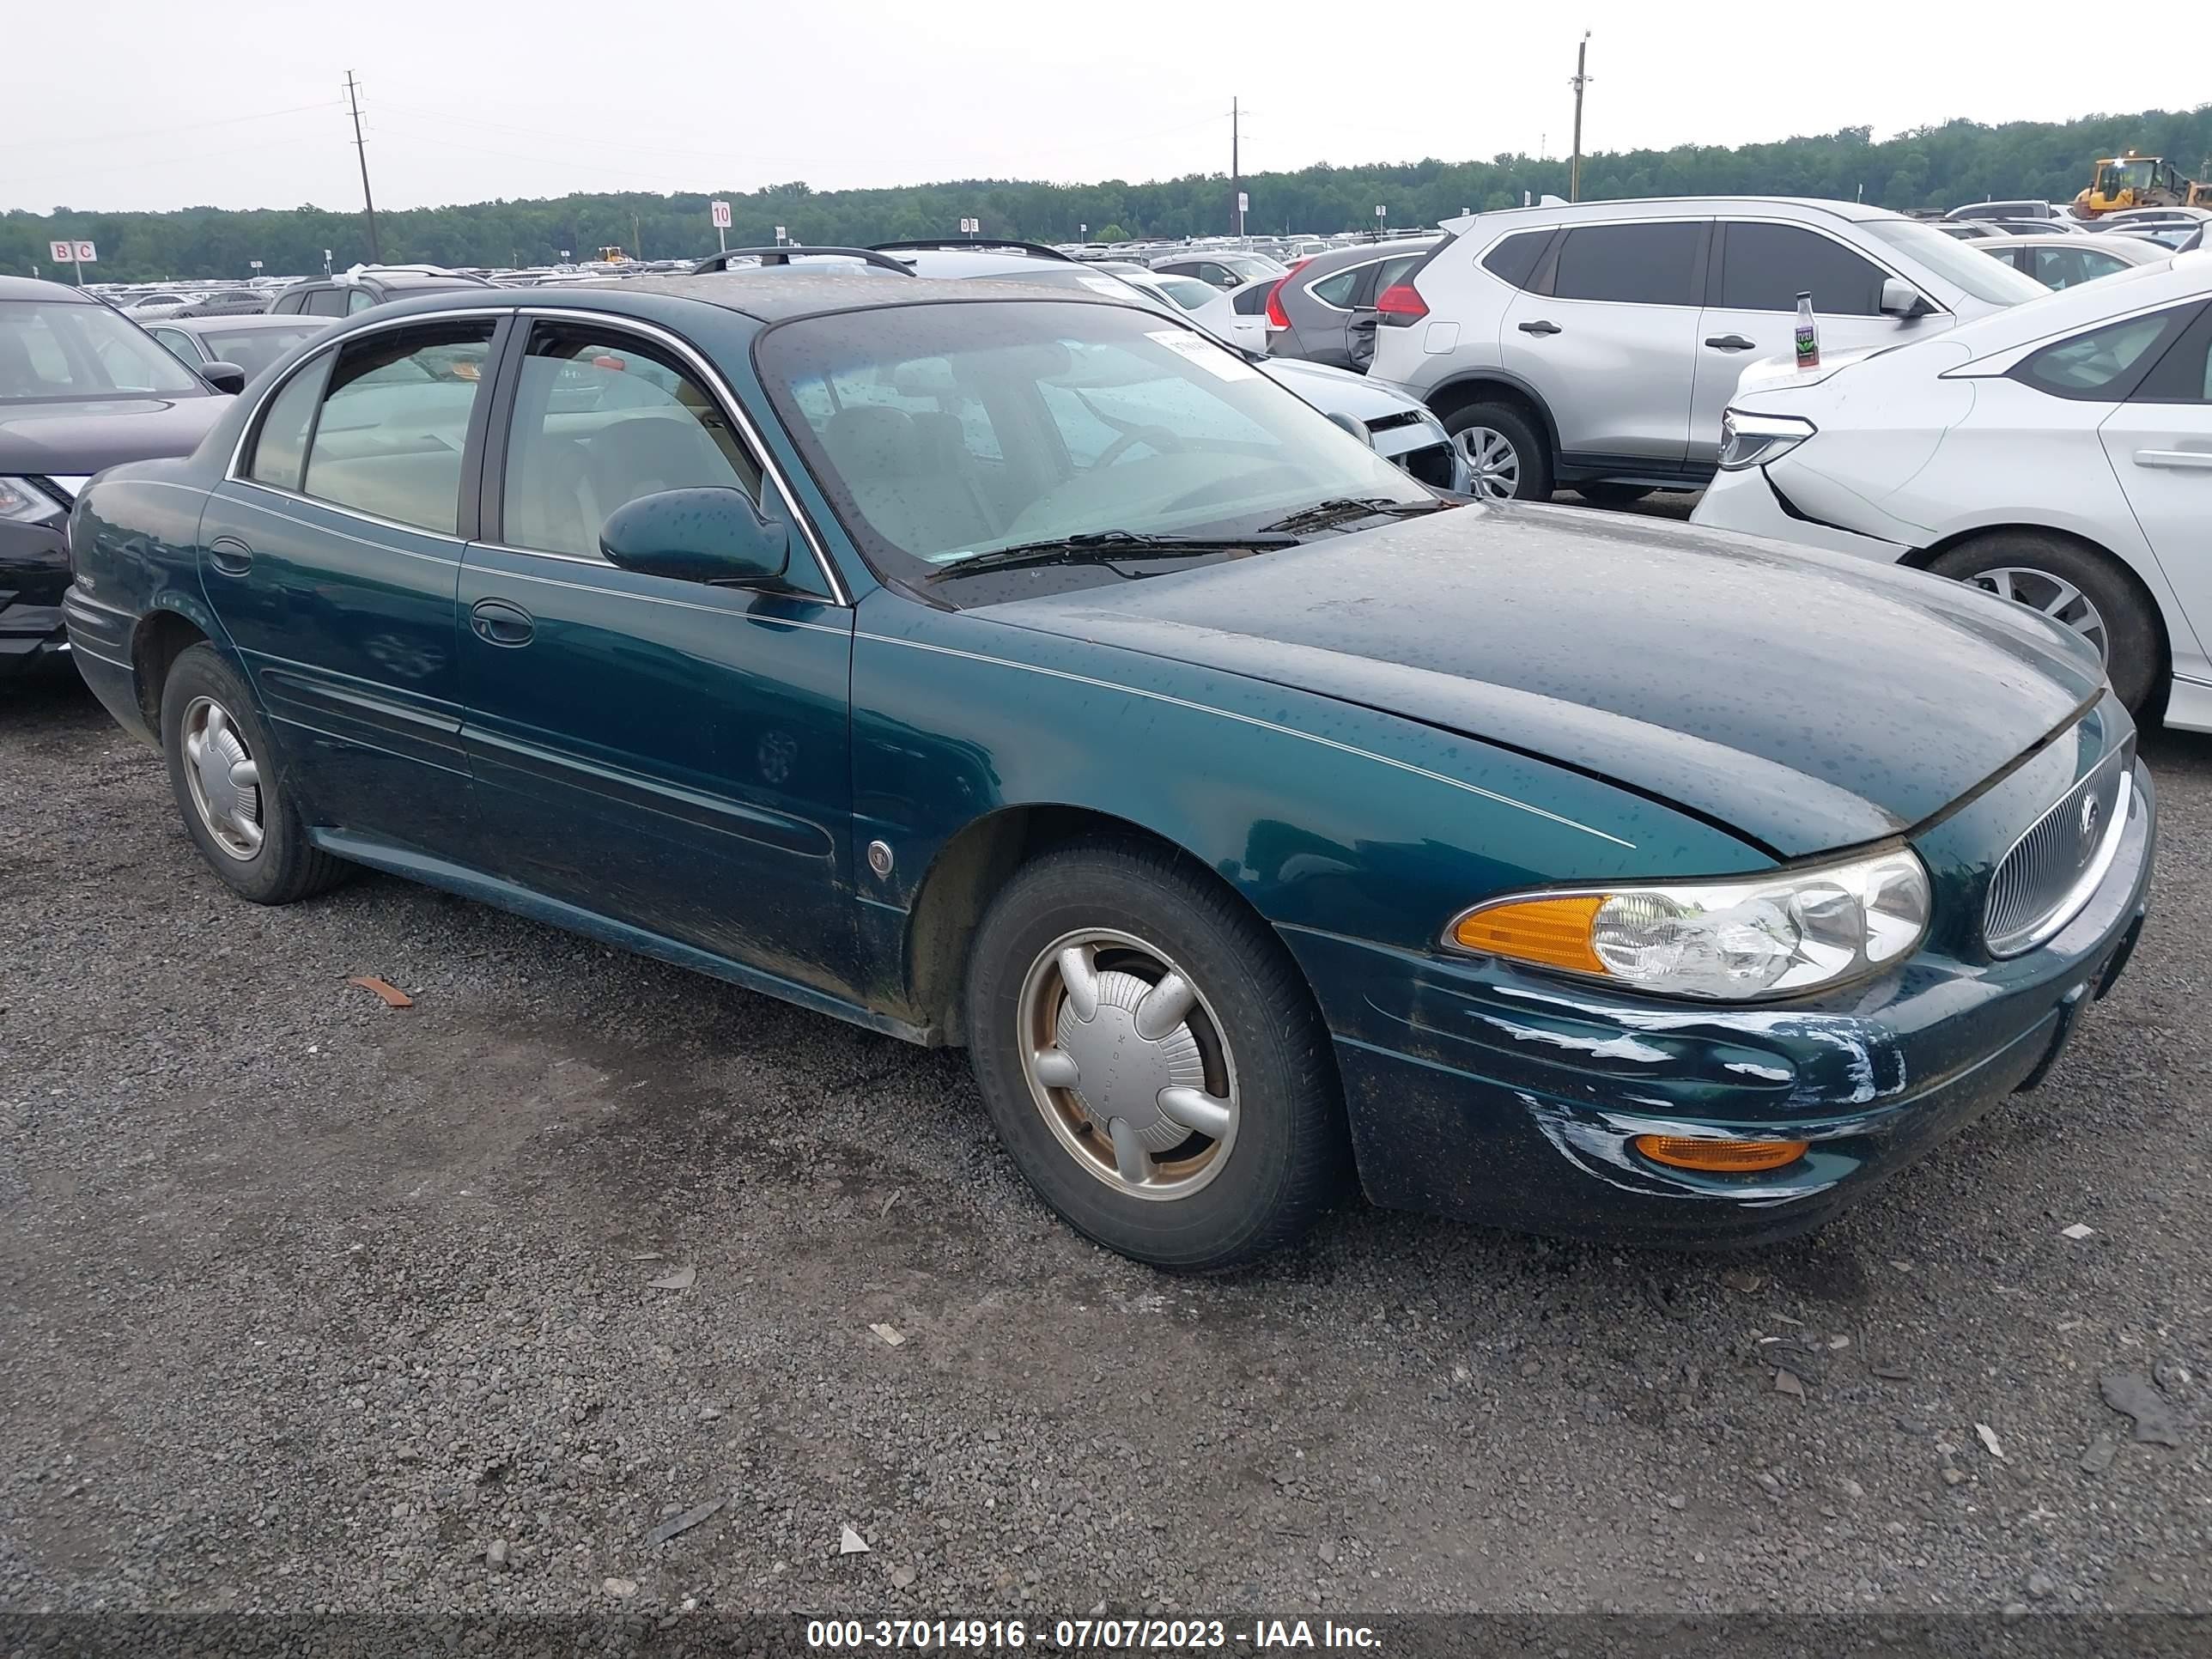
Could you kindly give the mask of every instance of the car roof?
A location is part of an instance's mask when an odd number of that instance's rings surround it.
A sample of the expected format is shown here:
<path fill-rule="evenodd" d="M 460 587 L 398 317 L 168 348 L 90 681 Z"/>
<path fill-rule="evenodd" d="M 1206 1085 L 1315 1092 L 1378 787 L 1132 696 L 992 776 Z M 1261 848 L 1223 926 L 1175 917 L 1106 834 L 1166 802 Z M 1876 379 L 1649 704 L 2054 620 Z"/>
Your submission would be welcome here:
<path fill-rule="evenodd" d="M 40 279 L 0 276 L 0 300 L 59 301 L 93 304 L 103 303 L 96 296 L 69 285 Z"/>
<path fill-rule="evenodd" d="M 1778 208 L 1847 221 L 1898 220 L 1905 216 L 1869 204 L 1821 198 L 1744 195 L 1717 196 L 1650 197 L 1497 210 L 1446 221 L 1446 228 L 1462 230 L 1476 222 L 1555 224 L 1614 218 L 1668 217 L 1691 211 L 1717 215 Z"/>
<path fill-rule="evenodd" d="M 2111 234 L 2076 233 L 2030 233 L 2015 235 L 1998 246 L 2018 245 L 2031 246 L 2077 247 L 2120 253 L 2123 250 L 2133 254 L 2144 245 L 2144 239 Z"/>
<path fill-rule="evenodd" d="M 240 331 L 255 328 L 298 327 L 306 323 L 326 327 L 333 319 L 296 313 L 276 313 L 258 312 L 190 318 L 180 317 L 161 319 L 161 325 L 203 333 Z"/>
<path fill-rule="evenodd" d="M 1006 280 L 921 280 L 882 273 L 828 275 L 799 267 L 760 267 L 735 271 L 622 278 L 562 286 L 559 304 L 620 295 L 685 301 L 710 305 L 767 325 L 815 315 L 963 301 L 1045 300 L 1066 303 L 1115 305 L 1148 313 L 1152 310 L 1133 292 L 1126 298 L 1079 288 L 1051 288 Z M 447 309 L 535 308 L 550 303 L 544 289 L 467 289 L 422 295 L 403 302 L 410 314 L 428 315 Z M 610 303 L 605 308 L 617 313 L 625 308 Z"/>

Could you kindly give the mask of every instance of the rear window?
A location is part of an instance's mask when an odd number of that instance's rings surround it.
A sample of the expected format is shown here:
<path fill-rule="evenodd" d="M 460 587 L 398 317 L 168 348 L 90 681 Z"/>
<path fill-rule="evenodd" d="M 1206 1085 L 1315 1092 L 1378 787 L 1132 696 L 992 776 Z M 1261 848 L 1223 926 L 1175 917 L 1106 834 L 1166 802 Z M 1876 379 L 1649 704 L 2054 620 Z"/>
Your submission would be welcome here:
<path fill-rule="evenodd" d="M 1568 232 L 1556 262 L 1552 293 L 1560 298 L 1632 304 L 1688 306 L 1698 302 L 1694 278 L 1698 253 L 1707 228 L 1704 221 L 1577 226 Z"/>
<path fill-rule="evenodd" d="M 1523 232 L 1506 237 L 1490 250 L 1480 261 L 1484 269 L 1515 288 L 1526 288 L 1553 232 L 1549 229 Z"/>

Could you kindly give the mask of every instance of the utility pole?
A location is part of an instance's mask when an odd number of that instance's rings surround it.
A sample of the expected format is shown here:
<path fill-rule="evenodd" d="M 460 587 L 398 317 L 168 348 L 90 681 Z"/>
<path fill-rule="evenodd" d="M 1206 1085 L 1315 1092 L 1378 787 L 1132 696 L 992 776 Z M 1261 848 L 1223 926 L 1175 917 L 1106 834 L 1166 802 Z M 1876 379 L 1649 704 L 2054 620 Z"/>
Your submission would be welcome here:
<path fill-rule="evenodd" d="M 362 136 L 356 85 L 352 73 L 349 70 L 347 76 L 347 86 L 364 193 L 365 216 L 371 264 L 382 264 L 365 154 L 365 144 Z"/>
<path fill-rule="evenodd" d="M 1568 200 L 1571 203 L 1579 200 L 1579 180 L 1582 155 L 1582 130 L 1584 88 L 1590 78 L 1586 72 L 1587 44 L 1591 33 L 1586 30 L 1577 48 L 1577 68 L 1571 82 L 1575 95 L 1572 158 L 1571 163 Z"/>
<path fill-rule="evenodd" d="M 1241 238 L 1243 232 L 1243 213 L 1237 205 L 1241 191 L 1240 131 L 1241 122 L 1240 105 L 1237 98 L 1232 96 L 1232 173 L 1231 203 L 1233 234 Z"/>
<path fill-rule="evenodd" d="M 641 261 L 643 258 L 639 215 L 634 211 L 633 217 L 633 234 L 632 259 Z"/>

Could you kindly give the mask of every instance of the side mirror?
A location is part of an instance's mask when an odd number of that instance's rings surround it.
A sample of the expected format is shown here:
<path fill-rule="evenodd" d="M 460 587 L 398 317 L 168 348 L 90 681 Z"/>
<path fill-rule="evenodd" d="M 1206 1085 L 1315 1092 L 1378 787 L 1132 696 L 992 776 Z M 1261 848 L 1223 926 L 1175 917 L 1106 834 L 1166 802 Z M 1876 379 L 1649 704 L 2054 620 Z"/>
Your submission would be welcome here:
<path fill-rule="evenodd" d="M 240 365 L 225 361 L 217 361 L 199 365 L 198 371 L 201 377 L 219 392 L 233 394 L 242 393 L 248 378 L 246 369 Z"/>
<path fill-rule="evenodd" d="M 1880 308 L 1882 313 L 1909 320 L 1929 314 L 1935 309 L 1927 298 L 1911 284 L 1897 277 L 1884 278 L 1881 292 Z"/>
<path fill-rule="evenodd" d="M 1357 417 L 1341 410 L 1327 412 L 1326 418 L 1345 430 L 1370 449 L 1374 447 L 1373 436 L 1366 425 Z"/>
<path fill-rule="evenodd" d="M 764 517 L 745 493 L 729 486 L 665 489 L 627 501 L 607 518 L 600 533 L 601 551 L 617 567 L 645 574 L 708 584 L 757 584 L 780 580 L 788 566 L 790 529 L 786 523 Z"/>

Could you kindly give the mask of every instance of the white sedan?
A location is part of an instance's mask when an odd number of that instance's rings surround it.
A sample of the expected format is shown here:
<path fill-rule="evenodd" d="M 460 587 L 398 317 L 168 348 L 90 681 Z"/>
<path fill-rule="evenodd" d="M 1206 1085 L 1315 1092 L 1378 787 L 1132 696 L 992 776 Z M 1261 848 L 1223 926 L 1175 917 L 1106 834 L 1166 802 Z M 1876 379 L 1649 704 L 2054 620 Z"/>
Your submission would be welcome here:
<path fill-rule="evenodd" d="M 1721 471 L 1692 514 L 1694 522 L 1932 570 L 2035 606 L 2082 633 L 2105 656 L 2114 687 L 2137 712 L 2166 700 L 2169 725 L 2212 731 L 2212 252 L 2180 255 L 2032 301 L 1911 345 L 1839 357 L 1804 373 L 1748 371 L 1724 420 Z"/>

